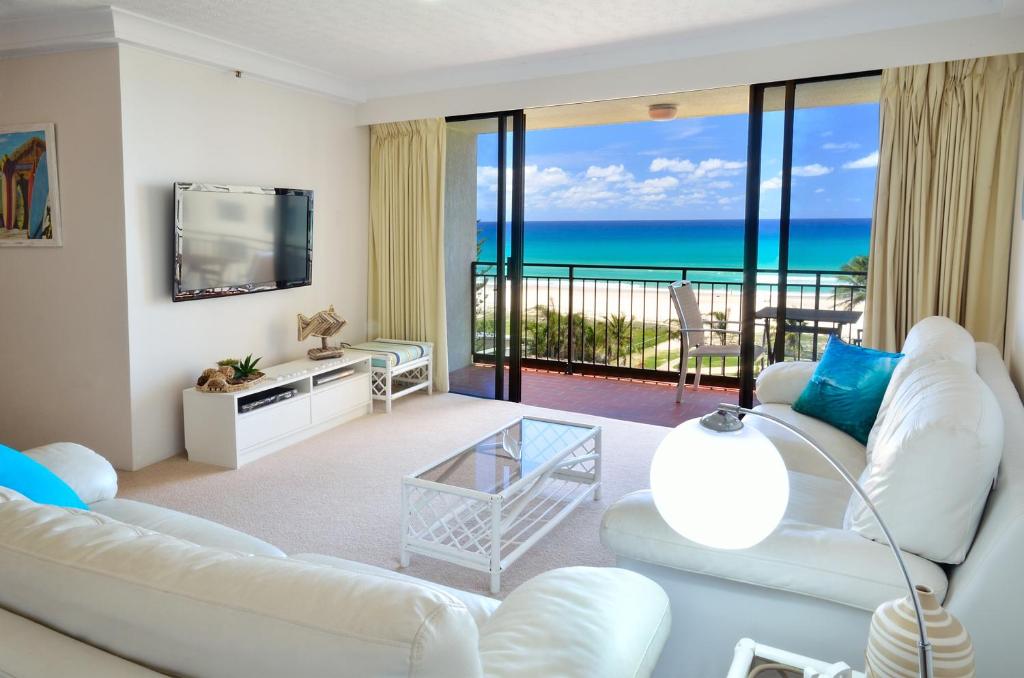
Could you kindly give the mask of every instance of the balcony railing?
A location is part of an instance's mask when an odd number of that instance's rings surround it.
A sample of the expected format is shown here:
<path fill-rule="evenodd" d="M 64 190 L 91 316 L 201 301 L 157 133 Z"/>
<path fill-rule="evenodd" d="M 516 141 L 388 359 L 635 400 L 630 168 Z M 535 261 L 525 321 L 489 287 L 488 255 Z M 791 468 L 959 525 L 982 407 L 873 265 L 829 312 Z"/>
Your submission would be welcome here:
<path fill-rule="evenodd" d="M 608 266 L 591 264 L 526 264 L 522 288 L 522 353 L 524 365 L 575 372 L 665 380 L 678 379 L 681 346 L 679 324 L 671 304 L 668 287 L 673 280 L 690 279 L 713 343 L 734 343 L 736 339 L 714 331 L 739 328 L 742 268 Z M 845 310 L 862 310 L 866 282 L 864 273 L 820 270 L 791 270 L 787 278 L 786 309 Z M 497 265 L 493 262 L 474 262 L 471 269 L 474 310 L 471 327 L 474 362 L 494 362 Z M 796 322 L 787 319 L 783 350 L 786 360 L 816 359 L 830 333 L 850 342 L 860 342 L 861 321 L 839 324 L 821 321 Z M 758 270 L 757 309 L 778 306 L 778 271 Z M 732 384 L 738 374 L 738 358 L 717 358 L 703 368 L 709 383 Z M 757 338 L 769 359 L 775 339 L 775 319 L 758 319 Z"/>

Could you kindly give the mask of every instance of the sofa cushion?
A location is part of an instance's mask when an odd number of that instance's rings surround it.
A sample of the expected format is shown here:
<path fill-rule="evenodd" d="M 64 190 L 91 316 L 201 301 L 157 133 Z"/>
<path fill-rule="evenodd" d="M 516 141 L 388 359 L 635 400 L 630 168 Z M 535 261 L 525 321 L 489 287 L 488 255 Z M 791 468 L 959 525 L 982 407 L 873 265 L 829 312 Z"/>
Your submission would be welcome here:
<path fill-rule="evenodd" d="M 116 678 L 158 678 L 162 675 L 104 652 L 18 615 L 0 609 L 0 647 L 5 651 L 0 651 L 0 677 L 53 677 L 66 676 Z"/>
<path fill-rule="evenodd" d="M 856 477 L 865 467 L 865 446 L 847 434 L 818 419 L 795 412 L 788 404 L 761 404 L 754 409 L 776 417 L 796 427 L 825 448 L 835 457 Z M 829 463 L 799 437 L 775 423 L 755 416 L 747 416 L 743 423 L 758 429 L 775 444 L 782 456 L 788 470 L 831 478 L 839 479 L 838 475 Z"/>
<path fill-rule="evenodd" d="M 0 506 L 0 606 L 114 654 L 172 675 L 237 677 L 282 676 L 479 676 L 478 627 L 462 602 L 435 589 L 393 579 L 281 558 L 269 558 L 207 547 L 116 521 L 102 514 L 9 500 Z"/>
<path fill-rule="evenodd" d="M 870 459 L 859 481 L 882 515 L 901 548 L 938 562 L 955 564 L 962 562 L 971 544 L 999 464 L 1003 443 L 1003 424 L 1000 406 L 992 392 L 973 369 L 953 360 L 942 360 L 919 367 L 906 377 L 889 403 L 889 410 L 877 434 Z M 852 496 L 847 511 L 846 526 L 873 540 L 885 539 L 862 499 Z"/>
<path fill-rule="evenodd" d="M 50 504 L 65 507 L 88 510 L 87 506 L 67 483 L 45 466 L 21 452 L 0 444 L 0 485 L 14 490 L 35 502 Z"/>
<path fill-rule="evenodd" d="M 833 335 L 829 340 L 824 354 L 809 382 L 792 407 L 796 411 L 820 419 L 847 433 L 860 442 L 866 444 L 891 376 L 903 355 L 847 344 Z"/>
<path fill-rule="evenodd" d="M 461 601 L 472 615 L 478 626 L 484 623 L 494 612 L 500 604 L 498 600 L 466 591 L 446 586 L 368 564 L 320 554 L 298 554 L 290 557 L 295 560 L 344 569 L 351 572 L 371 574 L 378 576 L 412 583 L 441 591 Z"/>
<path fill-rule="evenodd" d="M 761 371 L 757 378 L 755 391 L 757 399 L 760 403 L 774 403 L 792 405 L 799 397 L 807 385 L 816 370 L 818 363 L 807 361 L 787 361 L 774 363 Z"/>
<path fill-rule="evenodd" d="M 15 490 L 6 487 L 0 486 L 0 502 L 13 501 L 11 500 L 32 501 L 23 495 Z"/>
<path fill-rule="evenodd" d="M 649 489 L 628 494 L 607 510 L 602 520 L 601 541 L 617 555 L 639 561 L 719 578 L 816 597 L 872 612 L 881 603 L 906 594 L 905 584 L 888 546 L 860 537 L 857 533 L 842 529 L 841 520 L 846 497 L 845 486 L 838 481 L 802 474 L 790 473 L 790 507 L 776 531 L 757 545 L 741 551 L 716 550 L 689 541 L 671 529 L 656 510 Z M 904 554 L 914 581 L 931 587 L 941 601 L 947 589 L 946 575 L 938 565 L 911 554 Z"/>
<path fill-rule="evenodd" d="M 86 504 L 112 498 L 116 495 L 118 487 L 117 474 L 113 467 L 105 458 L 83 445 L 67 442 L 57 442 L 25 450 L 25 454 L 45 466 L 67 483 Z"/>
<path fill-rule="evenodd" d="M 974 340 L 968 331 L 948 318 L 941 316 L 932 316 L 923 319 L 913 326 L 906 337 L 902 350 L 904 357 L 894 371 L 879 408 L 877 417 L 867 440 L 867 454 L 869 458 L 874 445 L 874 441 L 887 415 L 890 403 L 895 393 L 910 373 L 922 366 L 938 360 L 953 360 L 972 370 L 976 369 L 976 346 Z"/>
<path fill-rule="evenodd" d="M 568 567 L 542 573 L 511 592 L 495 613 L 481 628 L 480 650 L 486 678 L 556 677 L 563 678 L 636 678 L 650 676 L 667 638 L 671 623 L 669 602 L 665 592 L 654 582 L 634 572 L 612 568 Z"/>
<path fill-rule="evenodd" d="M 126 499 L 108 499 L 91 505 L 92 510 L 119 521 L 183 539 L 199 545 L 230 550 L 248 554 L 272 557 L 285 557 L 284 553 L 276 547 L 262 540 L 212 521 L 158 506 Z"/>

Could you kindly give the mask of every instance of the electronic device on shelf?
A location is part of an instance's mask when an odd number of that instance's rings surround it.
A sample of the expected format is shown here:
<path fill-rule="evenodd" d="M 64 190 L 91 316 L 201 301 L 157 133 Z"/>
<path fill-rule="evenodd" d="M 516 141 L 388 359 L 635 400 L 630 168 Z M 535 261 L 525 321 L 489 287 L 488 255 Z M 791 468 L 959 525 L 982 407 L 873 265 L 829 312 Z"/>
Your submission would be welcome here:
<path fill-rule="evenodd" d="M 346 367 L 313 376 L 313 383 L 314 387 L 326 384 L 354 374 L 355 369 L 351 367 Z"/>
<path fill-rule="evenodd" d="M 291 398 L 298 393 L 298 389 L 294 387 L 282 386 L 260 392 L 252 395 L 239 398 L 238 403 L 238 409 L 239 413 L 247 413 Z"/>

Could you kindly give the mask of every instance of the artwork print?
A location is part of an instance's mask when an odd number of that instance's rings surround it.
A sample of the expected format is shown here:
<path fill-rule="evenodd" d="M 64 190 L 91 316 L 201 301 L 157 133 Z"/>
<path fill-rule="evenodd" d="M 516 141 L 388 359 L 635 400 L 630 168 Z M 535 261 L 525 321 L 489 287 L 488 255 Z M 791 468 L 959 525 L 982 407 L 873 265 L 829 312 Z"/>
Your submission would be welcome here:
<path fill-rule="evenodd" d="M 58 193 L 58 178 L 53 123 L 23 125 L 0 125 L 0 246 L 61 246 L 61 229 Z"/>

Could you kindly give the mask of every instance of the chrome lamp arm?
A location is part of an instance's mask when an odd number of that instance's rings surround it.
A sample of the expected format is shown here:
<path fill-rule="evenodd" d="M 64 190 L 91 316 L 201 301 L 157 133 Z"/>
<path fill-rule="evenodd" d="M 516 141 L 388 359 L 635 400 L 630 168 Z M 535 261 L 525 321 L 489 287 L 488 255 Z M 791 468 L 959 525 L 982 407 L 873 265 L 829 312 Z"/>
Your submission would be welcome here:
<path fill-rule="evenodd" d="M 782 419 L 766 413 L 730 404 L 724 403 L 718 406 L 717 412 L 707 415 L 701 419 L 701 425 L 715 431 L 724 431 L 735 430 L 743 426 L 737 415 L 742 414 L 758 417 L 768 420 L 796 435 L 810 446 L 834 468 L 871 511 L 881 530 L 897 562 L 910 594 L 917 621 L 919 636 L 918 642 L 919 674 L 920 678 L 932 678 L 932 648 L 928 638 L 920 601 L 915 587 L 899 547 L 876 507 L 863 489 L 849 471 L 831 454 L 802 431 Z"/>

